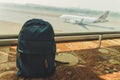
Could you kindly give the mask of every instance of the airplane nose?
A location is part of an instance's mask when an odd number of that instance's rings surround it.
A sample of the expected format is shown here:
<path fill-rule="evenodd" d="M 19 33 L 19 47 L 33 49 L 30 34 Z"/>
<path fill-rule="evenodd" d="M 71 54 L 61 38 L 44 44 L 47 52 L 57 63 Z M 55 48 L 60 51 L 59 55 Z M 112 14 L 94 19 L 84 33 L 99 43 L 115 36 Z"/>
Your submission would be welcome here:
<path fill-rule="evenodd" d="M 64 15 L 63 15 L 61 16 L 60 17 L 60 18 L 64 18 Z"/>
<path fill-rule="evenodd" d="M 59 17 L 62 18 L 63 18 L 63 14 L 62 16 Z"/>

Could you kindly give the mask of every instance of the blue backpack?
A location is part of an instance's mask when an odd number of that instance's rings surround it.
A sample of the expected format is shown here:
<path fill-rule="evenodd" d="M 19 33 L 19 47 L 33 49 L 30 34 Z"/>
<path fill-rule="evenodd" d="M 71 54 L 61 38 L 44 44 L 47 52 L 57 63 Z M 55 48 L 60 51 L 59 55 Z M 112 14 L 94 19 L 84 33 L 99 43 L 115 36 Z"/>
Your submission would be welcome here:
<path fill-rule="evenodd" d="M 54 32 L 52 27 L 51 24 L 43 20 L 39 19 L 30 19 L 32 20 L 28 20 L 23 26 L 19 34 L 18 38 L 17 53 L 16 64 L 18 69 L 17 76 L 26 77 L 32 77 L 30 78 L 37 77 L 46 77 L 52 75 L 55 71 L 55 57 L 56 49 L 56 45 L 54 37 Z"/>

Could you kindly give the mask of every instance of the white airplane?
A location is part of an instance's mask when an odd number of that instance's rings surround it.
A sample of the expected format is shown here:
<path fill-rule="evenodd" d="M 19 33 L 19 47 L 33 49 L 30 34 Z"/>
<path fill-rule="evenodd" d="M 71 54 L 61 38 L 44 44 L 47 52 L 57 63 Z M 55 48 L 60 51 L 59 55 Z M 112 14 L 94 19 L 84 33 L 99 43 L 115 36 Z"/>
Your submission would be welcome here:
<path fill-rule="evenodd" d="M 80 24 L 93 23 L 105 22 L 109 21 L 105 19 L 108 17 L 109 11 L 106 11 L 105 13 L 98 18 L 90 17 L 84 16 L 70 15 L 61 15 L 60 18 L 63 19 L 64 19 L 64 21 L 69 23 Z"/>

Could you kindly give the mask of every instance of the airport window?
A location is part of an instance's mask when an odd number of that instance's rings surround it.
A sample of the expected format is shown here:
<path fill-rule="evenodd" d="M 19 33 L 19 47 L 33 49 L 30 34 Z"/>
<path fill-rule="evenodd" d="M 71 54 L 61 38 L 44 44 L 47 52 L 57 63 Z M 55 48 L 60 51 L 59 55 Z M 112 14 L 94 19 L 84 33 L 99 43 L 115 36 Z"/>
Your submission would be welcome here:
<path fill-rule="evenodd" d="M 81 36 L 85 39 L 89 37 L 84 37 L 85 35 L 93 37 L 95 36 L 97 37 L 104 34 L 109 36 L 110 34 L 118 36 L 120 28 L 119 26 L 120 24 L 120 12 L 118 8 L 119 6 L 120 1 L 119 1 L 115 3 L 117 6 L 110 6 L 113 5 L 112 0 L 108 3 L 110 3 L 107 8 L 104 3 L 102 8 L 100 5 L 95 5 L 98 4 L 95 0 L 92 0 L 97 3 L 96 4 L 92 6 L 88 5 L 87 4 L 86 0 L 80 2 L 79 0 L 64 0 L 58 4 L 52 4 L 53 2 L 57 3 L 56 0 L 51 0 L 53 1 L 48 0 L 41 2 L 41 0 L 33 1 L 34 0 L 26 1 L 22 1 L 24 0 L 18 1 L 19 0 L 14 1 L 10 1 L 4 0 L 6 1 L 0 1 L 0 12 L 1 10 L 0 17 L 0 39 L 4 40 L 5 39 L 11 39 L 16 40 L 18 36 L 20 30 L 24 23 L 28 20 L 33 18 L 37 18 L 45 20 L 51 23 L 54 29 L 56 40 L 59 41 L 58 36 L 64 37 L 60 40 L 65 40 L 63 38 L 67 38 L 66 40 L 73 39 L 80 39 L 80 35 Z M 98 0 L 98 2 L 103 2 L 99 0 Z M 69 1 L 69 3 L 66 2 Z M 90 2 L 91 4 L 92 2 L 92 1 Z M 84 4 L 79 4 L 82 3 Z M 71 4 L 72 2 L 72 6 Z"/>

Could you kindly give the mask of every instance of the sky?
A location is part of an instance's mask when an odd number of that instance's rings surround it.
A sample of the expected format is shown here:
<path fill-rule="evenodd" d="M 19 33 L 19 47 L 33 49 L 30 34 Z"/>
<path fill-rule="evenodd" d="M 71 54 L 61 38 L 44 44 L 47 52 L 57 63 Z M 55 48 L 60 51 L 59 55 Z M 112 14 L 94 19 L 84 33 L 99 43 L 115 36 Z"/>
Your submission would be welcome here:
<path fill-rule="evenodd" d="M 5 3 L 17 3 L 21 4 L 30 3 L 38 4 L 46 6 L 50 6 L 61 7 L 70 7 L 83 8 L 95 10 L 102 10 L 103 11 L 108 10 L 116 12 L 119 12 L 120 14 L 120 0 L 0 0 L 0 3 L 4 2 Z"/>

